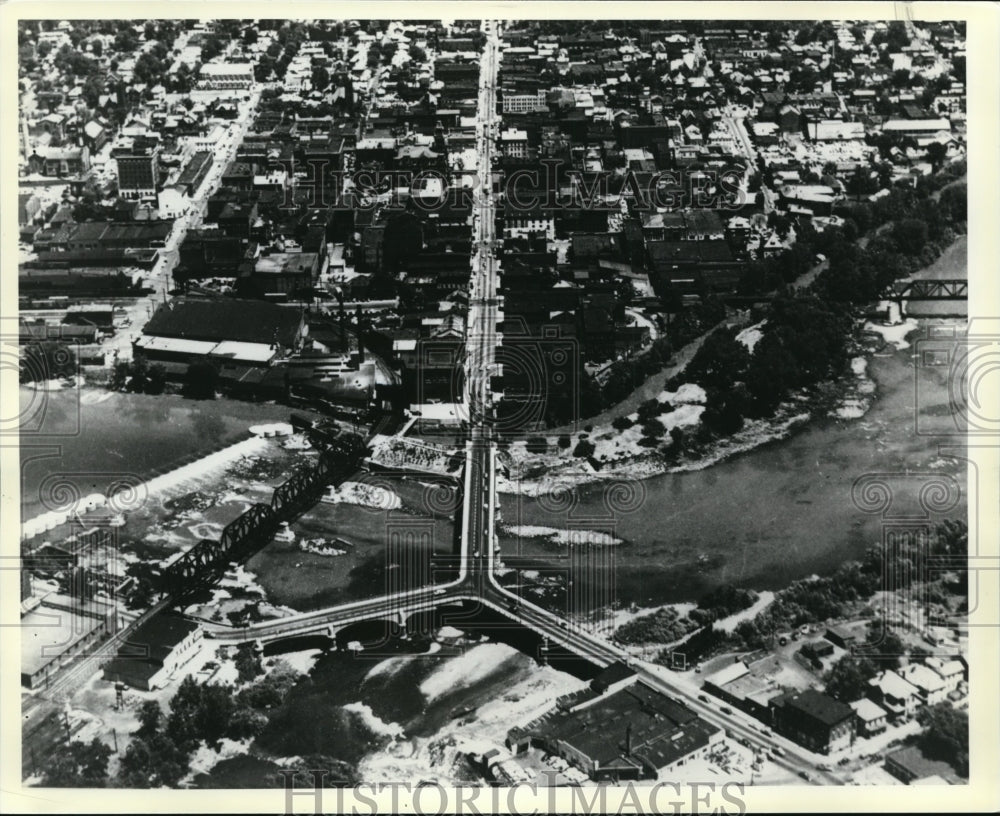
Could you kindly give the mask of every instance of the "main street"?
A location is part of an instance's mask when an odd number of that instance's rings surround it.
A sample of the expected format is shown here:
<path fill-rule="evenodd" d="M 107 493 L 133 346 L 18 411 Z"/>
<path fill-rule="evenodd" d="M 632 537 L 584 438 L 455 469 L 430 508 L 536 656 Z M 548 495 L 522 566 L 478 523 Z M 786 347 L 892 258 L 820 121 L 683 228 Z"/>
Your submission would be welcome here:
<path fill-rule="evenodd" d="M 459 576 L 449 583 L 417 588 L 354 603 L 268 621 L 237 630 L 220 625 L 208 627 L 210 636 L 226 642 L 253 640 L 267 642 L 312 633 L 335 634 L 338 629 L 360 620 L 385 619 L 404 624 L 410 614 L 452 604 L 471 604 L 491 609 L 542 635 L 547 641 L 605 667 L 618 660 L 630 664 L 645 684 L 687 705 L 706 721 L 726 730 L 729 735 L 758 749 L 785 752 L 773 761 L 794 773 L 808 774 L 811 780 L 836 784 L 835 778 L 815 770 L 825 760 L 747 720 L 742 714 L 723 714 L 718 703 L 699 697 L 698 689 L 675 678 L 663 668 L 634 661 L 628 653 L 604 639 L 577 627 L 574 622 L 529 602 L 501 586 L 496 577 L 497 451 L 492 401 L 491 378 L 496 358 L 498 307 L 494 193 L 492 187 L 493 142 L 497 121 L 495 92 L 499 42 L 496 27 L 485 22 L 486 44 L 483 55 L 479 96 L 478 149 L 478 179 L 473 220 L 474 244 L 462 400 L 467 413 L 468 433 L 465 454 Z"/>

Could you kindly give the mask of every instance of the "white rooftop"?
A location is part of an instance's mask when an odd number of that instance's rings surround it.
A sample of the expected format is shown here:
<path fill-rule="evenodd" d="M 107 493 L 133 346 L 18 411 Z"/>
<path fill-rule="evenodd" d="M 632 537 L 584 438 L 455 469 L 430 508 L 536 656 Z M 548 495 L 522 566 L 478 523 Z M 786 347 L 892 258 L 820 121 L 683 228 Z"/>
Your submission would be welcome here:
<path fill-rule="evenodd" d="M 213 341 L 202 341 L 179 338 L 162 337 L 158 336 L 142 335 L 135 342 L 135 346 L 143 350 L 169 352 L 184 354 L 208 355 L 217 344 Z"/>
<path fill-rule="evenodd" d="M 267 362 L 275 356 L 276 352 L 269 344 L 228 341 L 224 341 L 217 344 L 211 351 L 211 355 L 217 357 L 224 357 L 238 361 L 259 362 Z"/>
<path fill-rule="evenodd" d="M 874 702 L 867 698 L 863 698 L 857 701 L 848 704 L 852 707 L 859 718 L 867 723 L 887 716 L 887 712 Z"/>

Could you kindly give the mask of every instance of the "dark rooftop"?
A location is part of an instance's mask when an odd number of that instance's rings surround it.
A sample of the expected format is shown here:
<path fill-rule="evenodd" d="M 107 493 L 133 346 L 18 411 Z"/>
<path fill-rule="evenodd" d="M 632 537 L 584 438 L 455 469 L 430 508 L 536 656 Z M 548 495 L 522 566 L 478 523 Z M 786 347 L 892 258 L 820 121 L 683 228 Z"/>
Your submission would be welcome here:
<path fill-rule="evenodd" d="M 919 780 L 934 776 L 940 776 L 953 785 L 960 781 L 953 768 L 946 762 L 926 758 L 918 746 L 907 746 L 887 754 L 885 760 L 886 768 L 898 776 L 901 771 L 907 782 Z"/>
<path fill-rule="evenodd" d="M 535 734 L 547 741 L 561 740 L 598 762 L 601 769 L 608 769 L 622 762 L 622 767 L 646 765 L 652 772 L 707 744 L 718 729 L 703 721 L 691 709 L 638 682 L 620 691 L 604 696 L 576 711 L 569 711 L 567 706 L 557 707 L 523 728 L 513 729 L 512 736 Z M 631 725 L 631 756 L 626 752 L 626 728 Z M 623 668 L 612 668 L 611 678 L 624 679 Z M 576 705 L 586 701 L 590 695 L 582 694 L 579 699 L 565 700 L 570 705 Z"/>
<path fill-rule="evenodd" d="M 280 306 L 262 301 L 221 298 L 204 300 L 180 297 L 160 306 L 144 328 L 144 334 L 220 342 L 224 340 L 258 343 L 271 343 L 275 338 L 285 346 L 293 346 L 303 317 L 299 310 Z"/>
<path fill-rule="evenodd" d="M 794 708 L 816 720 L 828 726 L 833 726 L 854 716 L 853 708 L 813 689 L 806 689 L 799 694 L 785 699 L 784 703 L 786 707 Z"/>

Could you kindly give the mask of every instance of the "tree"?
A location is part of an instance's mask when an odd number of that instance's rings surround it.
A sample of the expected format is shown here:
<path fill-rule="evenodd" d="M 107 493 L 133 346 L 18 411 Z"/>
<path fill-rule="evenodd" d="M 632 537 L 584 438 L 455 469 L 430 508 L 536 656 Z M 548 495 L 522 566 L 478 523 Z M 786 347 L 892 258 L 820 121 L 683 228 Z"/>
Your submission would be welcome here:
<path fill-rule="evenodd" d="M 137 714 L 137 718 L 140 724 L 140 728 L 136 733 L 143 738 L 151 736 L 159 730 L 163 717 L 162 711 L 159 704 L 156 700 L 147 700 L 142 703 Z"/>
<path fill-rule="evenodd" d="M 118 783 L 125 787 L 142 788 L 167 786 L 174 788 L 188 771 L 188 762 L 187 753 L 178 748 L 177 744 L 165 733 L 157 732 L 146 738 L 133 739 L 121 760 Z"/>
<path fill-rule="evenodd" d="M 162 59 L 157 58 L 153 53 L 144 52 L 136 61 L 133 71 L 133 75 L 135 79 L 142 83 L 154 85 L 160 82 L 164 77 L 167 67 Z"/>
<path fill-rule="evenodd" d="M 684 372 L 684 381 L 697 383 L 708 389 L 728 389 L 734 382 L 741 380 L 749 359 L 749 354 L 745 345 L 735 339 L 736 331 L 732 328 L 726 327 L 718 329 L 707 336 Z"/>
<path fill-rule="evenodd" d="M 860 699 L 866 695 L 868 688 L 868 681 L 877 674 L 877 667 L 872 661 L 865 657 L 858 657 L 849 654 L 844 656 L 834 664 L 824 678 L 826 686 L 825 690 L 828 695 L 844 703 L 849 703 Z"/>
<path fill-rule="evenodd" d="M 200 57 L 203 63 L 209 61 L 223 52 L 223 42 L 219 37 L 214 35 L 205 39 L 202 45 Z"/>
<path fill-rule="evenodd" d="M 130 374 L 129 373 L 130 367 L 128 361 L 116 361 L 113 366 L 108 384 L 109 390 L 116 391 L 125 391 L 127 387 Z"/>
<path fill-rule="evenodd" d="M 920 253 L 928 241 L 928 225 L 921 219 L 905 219 L 895 223 L 892 228 L 892 237 L 901 251 L 906 254 L 915 255 Z"/>
<path fill-rule="evenodd" d="M 316 65 L 312 70 L 312 86 L 314 90 L 321 91 L 325 90 L 329 86 L 330 80 L 330 75 L 328 69 L 322 65 Z"/>
<path fill-rule="evenodd" d="M 109 760 L 112 750 L 95 737 L 90 743 L 73 741 L 68 744 L 58 745 L 47 754 L 42 772 L 43 785 L 47 787 L 104 787 L 107 783 L 107 772 Z"/>
<path fill-rule="evenodd" d="M 747 372 L 747 388 L 754 401 L 755 413 L 764 416 L 770 416 L 789 392 L 793 385 L 801 380 L 801 373 L 794 356 L 785 346 L 777 333 L 768 332 L 756 344 Z"/>
<path fill-rule="evenodd" d="M 104 46 L 103 41 L 99 38 L 95 38 L 90 42 L 92 55 L 97 58 L 101 58 L 103 56 L 103 52 Z"/>
<path fill-rule="evenodd" d="M 201 698 L 201 688 L 193 677 L 189 675 L 182 680 L 177 692 L 171 702 L 169 715 L 166 722 L 165 733 L 180 749 L 186 753 L 194 749 L 198 741 L 197 716 Z"/>
<path fill-rule="evenodd" d="M 235 709 L 235 702 L 231 691 L 228 687 L 213 683 L 201 686 L 201 693 L 199 702 L 196 712 L 196 721 L 197 735 L 211 747 L 217 748 L 220 740 L 225 736 L 229 727 L 230 719 Z"/>
<path fill-rule="evenodd" d="M 131 53 L 135 51 L 139 44 L 138 36 L 135 32 L 130 23 L 117 32 L 114 41 L 114 47 L 116 52 L 123 53 Z"/>
<path fill-rule="evenodd" d="M 573 455 L 579 458 L 586 458 L 592 456 L 596 449 L 593 443 L 586 439 L 581 439 L 574 448 Z"/>
<path fill-rule="evenodd" d="M 933 171 L 937 172 L 943 163 L 947 155 L 947 148 L 945 144 L 938 142 L 931 142 L 926 149 L 927 160 L 931 163 Z"/>
<path fill-rule="evenodd" d="M 248 682 L 254 679 L 263 672 L 262 662 L 258 653 L 253 644 L 239 644 L 237 648 L 234 662 L 238 673 L 238 678 L 240 682 Z"/>
<path fill-rule="evenodd" d="M 548 450 L 548 441 L 543 437 L 530 437 L 526 443 L 526 450 L 531 453 L 538 454 L 545 454 Z"/>
<path fill-rule="evenodd" d="M 633 426 L 634 422 L 627 416 L 622 416 L 614 418 L 611 423 L 613 428 L 619 431 L 623 431 Z"/>
<path fill-rule="evenodd" d="M 910 87 L 911 81 L 911 75 L 909 69 L 898 69 L 893 72 L 890 80 L 893 86 L 897 88 L 906 88 Z"/>
<path fill-rule="evenodd" d="M 967 712 L 957 710 L 948 703 L 940 703 L 933 706 L 927 707 L 918 712 L 917 719 L 926 730 L 917 738 L 917 743 L 927 757 L 947 762 L 952 765 L 960 776 L 968 778 L 969 772 L 969 724 Z"/>
<path fill-rule="evenodd" d="M 866 657 L 880 670 L 895 669 L 899 667 L 901 658 L 906 655 L 906 648 L 900 637 L 883 622 L 877 625 L 873 624 L 869 629 L 865 643 L 858 646 L 855 652 L 860 656 Z"/>
<path fill-rule="evenodd" d="M 642 434 L 647 437 L 656 438 L 662 437 L 666 430 L 664 424 L 657 419 L 651 419 L 642 426 Z"/>
<path fill-rule="evenodd" d="M 148 372 L 148 376 L 145 393 L 154 395 L 162 394 L 165 388 L 167 372 L 165 367 L 161 364 L 154 364 L 149 366 Z"/>
<path fill-rule="evenodd" d="M 901 21 L 895 20 L 888 23 L 888 29 L 886 33 L 887 51 L 892 53 L 901 51 L 903 47 L 909 44 L 909 35 L 907 34 L 906 25 Z"/>

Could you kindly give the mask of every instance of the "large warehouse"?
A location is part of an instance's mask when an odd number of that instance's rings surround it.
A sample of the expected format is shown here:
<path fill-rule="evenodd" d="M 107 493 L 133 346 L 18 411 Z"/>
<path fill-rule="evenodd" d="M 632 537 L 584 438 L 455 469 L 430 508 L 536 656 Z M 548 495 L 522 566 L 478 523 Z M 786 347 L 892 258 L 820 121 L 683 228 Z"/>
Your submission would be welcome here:
<path fill-rule="evenodd" d="M 676 768 L 707 754 L 724 739 L 724 732 L 703 720 L 692 710 L 640 682 L 633 671 L 619 663 L 611 666 L 586 689 L 559 699 L 556 707 L 526 726 L 510 729 L 506 743 L 516 754 L 535 747 L 559 755 L 595 780 L 635 780 L 664 779 Z"/>
<path fill-rule="evenodd" d="M 162 363 L 175 373 L 181 373 L 193 362 L 208 360 L 222 367 L 229 365 L 266 367 L 276 359 L 300 348 L 307 331 L 303 310 L 296 308 L 284 307 L 262 301 L 223 298 L 203 299 L 180 297 L 161 305 L 148 322 L 134 345 L 135 352 L 150 362 Z"/>

